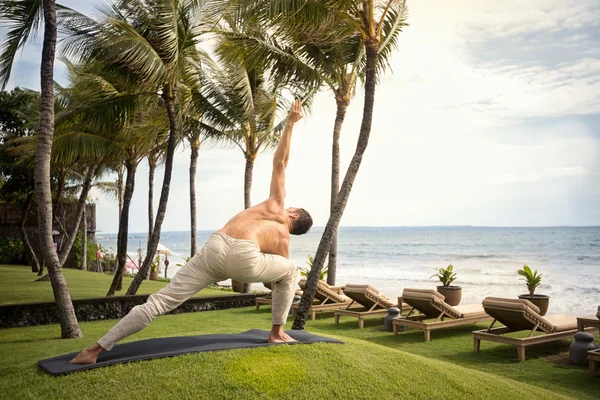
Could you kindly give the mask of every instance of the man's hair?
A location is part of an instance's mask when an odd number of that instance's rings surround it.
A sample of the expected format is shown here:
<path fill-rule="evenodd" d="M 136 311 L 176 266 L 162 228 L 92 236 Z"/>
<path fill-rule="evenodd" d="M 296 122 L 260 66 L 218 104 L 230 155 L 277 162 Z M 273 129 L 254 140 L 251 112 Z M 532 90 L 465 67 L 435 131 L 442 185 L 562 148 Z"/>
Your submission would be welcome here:
<path fill-rule="evenodd" d="M 292 228 L 290 231 L 291 234 L 296 235 L 300 235 L 304 234 L 309 231 L 312 226 L 313 222 L 311 215 L 303 208 L 299 208 L 294 211 L 299 216 L 298 219 L 292 219 L 291 222 Z"/>

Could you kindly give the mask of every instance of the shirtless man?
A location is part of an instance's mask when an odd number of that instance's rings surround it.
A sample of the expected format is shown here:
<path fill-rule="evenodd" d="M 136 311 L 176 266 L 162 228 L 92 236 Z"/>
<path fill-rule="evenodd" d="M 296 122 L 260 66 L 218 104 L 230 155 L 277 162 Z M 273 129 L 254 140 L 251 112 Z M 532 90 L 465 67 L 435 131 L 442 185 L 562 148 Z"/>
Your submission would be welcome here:
<path fill-rule="evenodd" d="M 75 364 L 88 364 L 95 363 L 100 353 L 105 350 L 109 351 L 120 340 L 143 329 L 156 317 L 177 307 L 209 284 L 231 278 L 245 283 L 258 282 L 273 282 L 272 327 L 268 340 L 272 343 L 295 341 L 284 332 L 284 327 L 293 298 L 297 282 L 298 268 L 289 259 L 290 234 L 301 235 L 309 230 L 313 222 L 309 213 L 300 208 L 284 208 L 285 190 L 285 171 L 288 161 L 293 125 L 302 118 L 300 101 L 296 99 L 287 118 L 284 130 L 274 155 L 270 195 L 267 200 L 236 215 L 220 230 L 212 234 L 202 248 L 175 276 L 165 288 L 150 296 L 145 304 L 135 307 L 96 343 L 79 353 L 70 363 Z"/>

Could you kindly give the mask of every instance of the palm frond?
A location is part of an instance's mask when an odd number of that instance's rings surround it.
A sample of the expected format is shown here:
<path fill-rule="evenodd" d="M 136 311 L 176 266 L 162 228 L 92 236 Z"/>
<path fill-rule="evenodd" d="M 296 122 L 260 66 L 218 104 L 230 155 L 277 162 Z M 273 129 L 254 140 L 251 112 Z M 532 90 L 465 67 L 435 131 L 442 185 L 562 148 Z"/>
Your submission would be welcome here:
<path fill-rule="evenodd" d="M 17 51 L 25 45 L 30 36 L 35 36 L 43 21 L 43 17 L 42 0 L 20 0 L 12 1 L 8 0 L 3 2 L 0 6 L 0 17 L 1 25 L 7 28 L 6 40 L 0 49 L 0 86 L 3 91 L 9 80 Z"/>
<path fill-rule="evenodd" d="M 393 50 L 397 48 L 399 35 L 402 31 L 404 27 L 408 26 L 407 20 L 408 16 L 408 9 L 405 0 L 401 0 L 396 2 L 391 6 L 382 20 L 381 39 L 378 54 L 378 68 L 380 72 L 385 70 L 389 65 L 389 61 Z"/>

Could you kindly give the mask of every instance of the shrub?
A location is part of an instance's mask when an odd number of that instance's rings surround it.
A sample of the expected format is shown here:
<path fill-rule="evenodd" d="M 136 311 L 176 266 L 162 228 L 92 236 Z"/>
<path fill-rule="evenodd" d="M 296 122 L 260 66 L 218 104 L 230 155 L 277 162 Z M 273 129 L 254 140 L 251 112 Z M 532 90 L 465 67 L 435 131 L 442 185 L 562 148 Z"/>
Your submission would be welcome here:
<path fill-rule="evenodd" d="M 0 264 L 25 264 L 24 253 L 24 247 L 23 243 L 20 239 L 7 237 L 2 237 L 0 240 Z"/>

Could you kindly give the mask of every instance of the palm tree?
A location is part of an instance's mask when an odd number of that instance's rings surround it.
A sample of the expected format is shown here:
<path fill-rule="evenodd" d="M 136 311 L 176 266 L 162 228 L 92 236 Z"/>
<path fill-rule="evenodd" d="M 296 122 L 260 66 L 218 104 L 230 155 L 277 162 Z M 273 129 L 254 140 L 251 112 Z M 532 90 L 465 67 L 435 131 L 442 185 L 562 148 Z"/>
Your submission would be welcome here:
<path fill-rule="evenodd" d="M 366 58 L 365 63 L 365 98 L 362 121 L 356 149 L 345 176 L 329 219 L 319 244 L 293 326 L 294 329 L 303 329 L 316 289 L 318 278 L 345 207 L 355 178 L 368 143 L 371 129 L 378 69 L 378 64 L 389 57 L 392 47 L 385 42 L 395 42 L 401 29 L 405 24 L 407 13 L 405 0 L 345 0 L 305 0 L 290 2 L 286 0 L 271 0 L 270 2 L 240 1 L 235 2 L 225 0 L 225 7 L 220 1 L 218 5 L 239 17 L 257 19 L 269 24 L 277 32 L 287 35 L 296 34 L 304 34 L 314 37 L 330 38 L 337 41 L 347 35 L 354 36 L 353 31 L 359 34 L 365 47 Z M 339 25 L 338 21 L 346 21 Z"/>
<path fill-rule="evenodd" d="M 54 100 L 53 73 L 57 35 L 56 5 L 54 0 L 43 0 L 40 8 L 40 1 L 26 0 L 5 2 L 0 10 L 0 18 L 13 22 L 7 36 L 8 40 L 3 47 L 3 54 L 0 60 L 0 75 L 3 89 L 8 80 L 16 51 L 25 43 L 30 33 L 38 29 L 42 19 L 42 13 L 44 24 L 44 37 L 42 49 L 41 79 L 40 124 L 36 152 L 35 175 L 35 187 L 41 252 L 48 269 L 55 298 L 59 311 L 59 317 L 61 328 L 61 337 L 66 338 L 73 338 L 82 336 L 63 274 L 58 256 L 54 247 L 52 236 L 52 200 L 50 182 L 50 173 L 51 157 L 54 123 Z"/>
<path fill-rule="evenodd" d="M 353 33 L 353 37 L 346 34 L 334 41 L 330 38 L 319 35 L 308 35 L 302 32 L 278 41 L 274 39 L 268 40 L 252 35 L 223 32 L 229 41 L 249 49 L 249 62 L 265 65 L 269 65 L 273 74 L 283 80 L 288 79 L 293 75 L 297 85 L 301 82 L 308 87 L 323 84 L 333 92 L 337 108 L 333 132 L 332 150 L 331 189 L 330 211 L 332 212 L 339 192 L 340 159 L 339 152 L 339 140 L 347 109 L 355 92 L 357 79 L 364 80 L 364 68 L 365 56 L 364 45 L 359 34 Z M 335 285 L 336 275 L 337 243 L 337 232 L 333 232 L 333 237 L 329 252 L 327 281 L 331 285 Z M 345 20 L 340 20 L 337 24 L 344 24 Z"/>
<path fill-rule="evenodd" d="M 244 189 L 244 209 L 251 207 L 251 197 L 252 175 L 254 162 L 260 151 L 272 149 L 277 145 L 280 135 L 279 129 L 275 129 L 278 106 L 282 107 L 284 85 L 280 81 L 270 79 L 265 69 L 257 65 L 251 66 L 244 63 L 242 58 L 225 60 L 225 67 L 215 75 L 216 84 L 221 88 L 221 97 L 216 101 L 230 121 L 229 125 L 233 127 L 224 132 L 227 139 L 242 150 L 245 160 Z M 221 55 L 232 54 L 225 41 L 221 47 Z"/>
<path fill-rule="evenodd" d="M 200 51 L 196 48 L 201 36 L 206 30 L 200 12 L 204 2 L 196 0 L 120 0 L 111 7 L 102 9 L 100 21 L 73 16 L 66 23 L 71 33 L 64 46 L 66 53 L 78 56 L 82 60 L 97 60 L 129 74 L 142 84 L 146 91 L 159 93 L 167 113 L 169 124 L 169 134 L 165 162 L 165 169 L 160 199 L 152 234 L 148 243 L 146 258 L 139 272 L 128 289 L 127 294 L 135 294 L 150 266 L 160 238 L 160 232 L 168 200 L 173 164 L 174 152 L 179 140 L 180 130 L 176 110 L 176 97 L 181 86 L 202 78 Z"/>
<path fill-rule="evenodd" d="M 225 115 L 213 105 L 207 96 L 214 96 L 214 92 L 211 93 L 212 85 L 205 85 L 205 88 L 189 88 L 189 96 L 183 96 L 189 100 L 185 101 L 182 98 L 180 114 L 183 116 L 183 125 L 182 123 L 183 134 L 189 144 L 191 151 L 190 155 L 189 178 L 190 210 L 190 257 L 193 257 L 197 251 L 197 221 L 196 198 L 196 188 L 195 184 L 197 165 L 197 161 L 201 144 L 208 140 L 213 142 L 217 142 L 225 140 L 222 130 L 229 122 Z"/>

